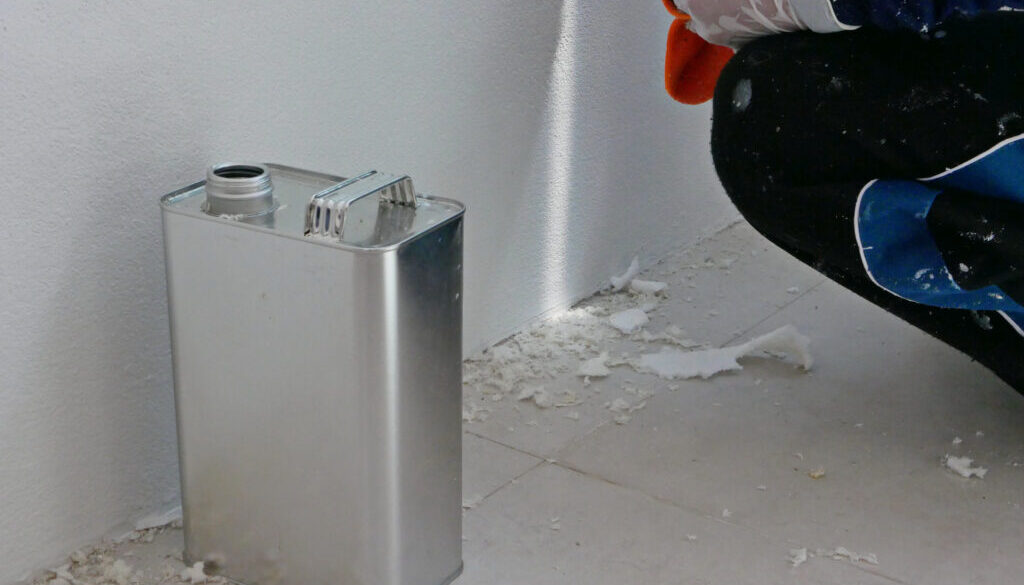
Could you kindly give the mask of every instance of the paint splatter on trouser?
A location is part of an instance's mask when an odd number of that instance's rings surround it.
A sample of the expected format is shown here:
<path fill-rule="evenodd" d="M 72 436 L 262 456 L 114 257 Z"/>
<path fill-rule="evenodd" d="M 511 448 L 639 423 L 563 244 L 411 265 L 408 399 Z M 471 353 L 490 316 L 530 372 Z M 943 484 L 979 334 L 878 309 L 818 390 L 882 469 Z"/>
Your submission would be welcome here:
<path fill-rule="evenodd" d="M 825 35 L 804 33 L 769 36 L 745 46 L 722 73 L 715 95 L 712 149 L 718 174 L 734 203 L 754 228 L 788 252 L 859 295 L 975 358 L 1019 391 L 1024 392 L 1024 337 L 1012 318 L 1024 304 L 1024 139 L 1024 14 L 1002 13 L 950 23 L 926 35 L 866 30 Z"/>

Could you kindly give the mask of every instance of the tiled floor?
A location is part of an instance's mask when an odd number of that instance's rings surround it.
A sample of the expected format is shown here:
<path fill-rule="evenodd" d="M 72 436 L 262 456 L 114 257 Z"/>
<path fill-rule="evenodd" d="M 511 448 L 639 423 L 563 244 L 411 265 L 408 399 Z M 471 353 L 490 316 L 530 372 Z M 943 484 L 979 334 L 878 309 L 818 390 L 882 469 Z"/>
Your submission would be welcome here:
<path fill-rule="evenodd" d="M 743 371 L 706 380 L 670 383 L 624 366 L 585 387 L 572 365 L 606 347 L 617 354 L 657 351 L 659 345 L 606 335 L 582 352 L 554 351 L 546 375 L 530 376 L 510 391 L 487 394 L 486 387 L 467 388 L 467 400 L 490 408 L 486 420 L 466 423 L 465 493 L 474 506 L 465 512 L 465 585 L 569 583 L 727 584 L 816 583 L 1009 584 L 1024 579 L 1024 398 L 962 355 L 852 295 L 776 250 L 744 224 L 738 224 L 690 251 L 676 255 L 640 277 L 670 283 L 669 295 L 653 310 L 647 329 L 655 334 L 673 323 L 693 339 L 719 346 L 791 324 L 810 337 L 816 365 L 808 374 L 779 359 L 749 358 Z M 518 387 L 540 383 L 551 393 L 575 391 L 581 404 L 543 409 L 515 398 Z M 836 549 L 876 554 L 878 565 L 814 556 L 797 568 L 786 561 L 791 548 Z M 970 455 L 990 470 L 984 479 L 962 479 L 941 466 L 946 453 Z M 652 394 L 626 424 L 616 424 L 606 402 L 619 398 L 639 404 L 645 390 Z M 620 310 L 644 301 L 621 292 L 593 298 L 584 305 Z M 821 468 L 826 476 L 813 480 L 807 472 Z"/>
<path fill-rule="evenodd" d="M 607 314 L 652 301 L 625 293 L 597 295 L 569 314 L 514 337 L 467 366 L 464 460 L 464 572 L 460 585 L 787 584 L 1012 584 L 1024 578 L 1024 398 L 970 360 L 850 294 L 775 249 L 744 224 L 737 224 L 693 249 L 676 254 L 641 276 L 671 285 L 650 310 L 647 331 L 656 335 L 672 324 L 685 330 L 687 337 L 720 347 L 791 323 L 811 338 L 816 367 L 805 373 L 789 362 L 766 356 L 745 359 L 743 371 L 702 381 L 667 382 L 624 365 L 588 384 L 575 373 L 581 361 L 605 351 L 626 361 L 662 345 L 619 334 L 607 325 Z M 181 530 L 158 533 L 157 542 L 124 550 L 144 582 L 167 583 L 180 567 Z M 946 453 L 970 456 L 990 470 L 984 479 L 963 479 L 942 467 Z M 877 557 L 877 565 L 812 554 L 839 547 Z M 556 404 L 543 409 L 520 397 L 521 390 L 543 386 Z M 797 568 L 787 561 L 791 549 L 808 548 L 813 557 Z M 623 398 L 634 410 L 617 423 L 609 404 Z M 808 472 L 821 469 L 825 475 L 815 480 Z"/>

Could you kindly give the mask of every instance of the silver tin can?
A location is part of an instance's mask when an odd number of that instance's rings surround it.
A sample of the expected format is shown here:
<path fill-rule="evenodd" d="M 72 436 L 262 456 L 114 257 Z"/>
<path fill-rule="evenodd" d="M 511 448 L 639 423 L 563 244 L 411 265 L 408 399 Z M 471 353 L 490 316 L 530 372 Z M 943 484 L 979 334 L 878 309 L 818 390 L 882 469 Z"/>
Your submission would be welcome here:
<path fill-rule="evenodd" d="M 207 179 L 161 198 L 166 258 L 184 521 L 186 563 L 204 561 L 208 571 L 248 585 L 442 585 L 461 573 L 461 319 L 463 206 L 452 200 L 416 195 L 410 179 L 371 171 L 349 179 L 272 164 L 211 166 Z"/>

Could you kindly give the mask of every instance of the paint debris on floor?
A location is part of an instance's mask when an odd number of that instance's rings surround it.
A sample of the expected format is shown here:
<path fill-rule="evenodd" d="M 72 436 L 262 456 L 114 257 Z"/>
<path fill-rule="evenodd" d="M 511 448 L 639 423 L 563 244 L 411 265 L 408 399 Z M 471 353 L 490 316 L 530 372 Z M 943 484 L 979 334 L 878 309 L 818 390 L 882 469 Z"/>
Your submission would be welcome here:
<path fill-rule="evenodd" d="M 944 463 L 947 468 L 964 478 L 970 478 L 975 477 L 979 479 L 983 479 L 989 470 L 980 466 L 973 466 L 974 460 L 967 456 L 960 457 L 947 454 L 944 458 Z"/>
<path fill-rule="evenodd" d="M 795 357 L 804 370 L 810 370 L 814 362 L 809 352 L 810 340 L 801 334 L 790 324 L 772 332 L 736 346 L 710 350 L 687 352 L 665 348 L 657 353 L 643 354 L 635 367 L 639 370 L 651 372 L 665 379 L 709 378 L 719 373 L 742 370 L 738 359 L 761 352 L 771 355 L 787 354 Z"/>
<path fill-rule="evenodd" d="M 1024 570 L 1024 490 L 1024 401 L 975 363 L 838 288 L 767 245 L 748 225 L 739 224 L 644 271 L 636 257 L 593 297 L 526 328 L 465 361 L 463 394 L 464 446 L 463 517 L 465 574 L 456 583 L 487 585 L 511 583 L 718 583 L 768 585 L 785 583 L 951 585 L 963 583 L 1016 583 Z M 174 511 L 141 519 L 128 535 L 81 550 L 28 582 L 56 585 L 168 585 L 221 582 L 214 563 L 184 564 L 181 524 Z"/>
<path fill-rule="evenodd" d="M 844 560 L 854 564 L 859 563 L 871 565 L 879 565 L 878 557 L 873 553 L 859 554 L 851 551 L 844 547 L 840 546 L 830 549 L 819 548 L 811 551 L 807 548 L 802 548 L 790 549 L 789 554 L 788 561 L 793 568 L 799 567 L 813 558 L 822 558 L 840 561 Z"/>
<path fill-rule="evenodd" d="M 980 377 L 978 365 L 768 248 L 744 225 L 720 240 L 673 257 L 665 264 L 640 271 L 637 261 L 618 272 L 604 291 L 507 339 L 467 362 L 464 395 L 467 432 L 513 449 L 567 462 L 550 464 L 634 490 L 695 512 L 716 524 L 771 535 L 770 570 L 717 580 L 691 556 L 677 562 L 680 582 L 957 583 L 966 575 L 1005 575 L 1024 568 L 1024 560 L 1004 554 L 984 568 L 971 561 L 1004 537 L 1024 547 L 1014 523 L 1024 525 L 1024 494 L 1002 475 L 1012 470 L 1020 482 L 1024 441 L 1011 442 L 1012 413 L 1024 410 L 999 382 Z M 605 538 L 640 538 L 644 530 L 655 530 L 661 539 L 666 529 L 635 526 L 620 516 L 613 529 L 599 523 L 592 527 Z M 537 386 L 552 394 L 573 391 L 572 407 L 538 406 L 534 400 L 514 400 Z M 977 420 L 1002 419 L 1001 456 L 1006 462 L 993 480 L 991 427 L 978 432 Z M 493 521 L 511 517 L 500 491 L 469 513 Z M 690 546 L 722 546 L 709 531 L 682 527 L 678 540 Z M 965 549 L 961 538 L 935 536 L 949 516 L 977 539 Z M 482 550 L 495 559 L 499 529 L 483 525 Z M 606 557 L 629 567 L 634 560 L 609 547 L 586 558 Z M 704 552 L 714 558 L 757 557 L 752 551 Z M 934 570 L 954 558 L 965 570 Z M 545 575 L 542 570 L 515 569 L 515 575 Z M 523 493 L 526 509 L 543 496 Z M 800 545 L 841 539 L 851 544 Z M 594 574 L 577 564 L 576 569 L 594 580 Z M 560 495 L 562 506 L 577 495 Z M 502 583 L 498 574 L 481 582 Z M 566 559 L 550 559 L 561 568 Z"/>
<path fill-rule="evenodd" d="M 467 361 L 464 373 L 464 421 L 471 424 L 486 421 L 494 410 L 494 404 L 512 399 L 518 402 L 530 402 L 539 409 L 562 408 L 579 405 L 598 392 L 590 390 L 592 382 L 609 376 L 615 368 L 626 368 L 640 374 L 651 374 L 666 380 L 699 378 L 706 379 L 718 374 L 742 370 L 741 359 L 752 356 L 792 360 L 795 366 L 807 372 L 813 365 L 809 339 L 790 324 L 737 345 L 716 348 L 710 343 L 691 340 L 681 324 L 669 323 L 652 332 L 651 313 L 672 296 L 667 282 L 639 279 L 639 261 L 635 257 L 623 274 L 610 277 L 607 289 L 577 306 L 518 333 Z M 622 396 L 602 401 L 617 424 L 625 424 L 640 402 L 630 403 Z M 579 387 L 560 390 L 561 398 L 544 384 L 574 369 Z M 737 259 L 730 256 L 719 259 L 708 258 L 701 264 L 690 264 L 689 269 L 729 269 Z M 719 310 L 711 310 L 712 316 L 719 315 Z"/>
<path fill-rule="evenodd" d="M 209 574 L 207 563 L 197 562 L 187 567 L 183 561 L 181 519 L 171 519 L 177 514 L 173 512 L 158 517 L 149 517 L 138 522 L 136 526 L 144 526 L 125 535 L 77 550 L 70 555 L 63 564 L 41 572 L 31 583 L 37 585 L 141 585 L 228 584 L 227 579 Z M 156 526 L 153 522 L 169 520 L 167 524 Z"/>

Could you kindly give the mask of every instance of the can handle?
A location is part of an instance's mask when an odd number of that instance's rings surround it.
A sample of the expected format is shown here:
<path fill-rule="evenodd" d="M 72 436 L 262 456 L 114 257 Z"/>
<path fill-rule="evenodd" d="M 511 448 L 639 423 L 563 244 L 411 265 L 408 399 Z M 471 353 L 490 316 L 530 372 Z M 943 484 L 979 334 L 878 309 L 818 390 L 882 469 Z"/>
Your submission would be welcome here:
<path fill-rule="evenodd" d="M 417 208 L 417 198 L 411 178 L 407 175 L 401 176 L 371 170 L 343 181 L 313 196 L 307 210 L 305 226 L 305 234 L 340 238 L 343 235 L 347 213 L 352 204 L 364 198 L 379 194 L 381 203 L 400 205 Z"/>

